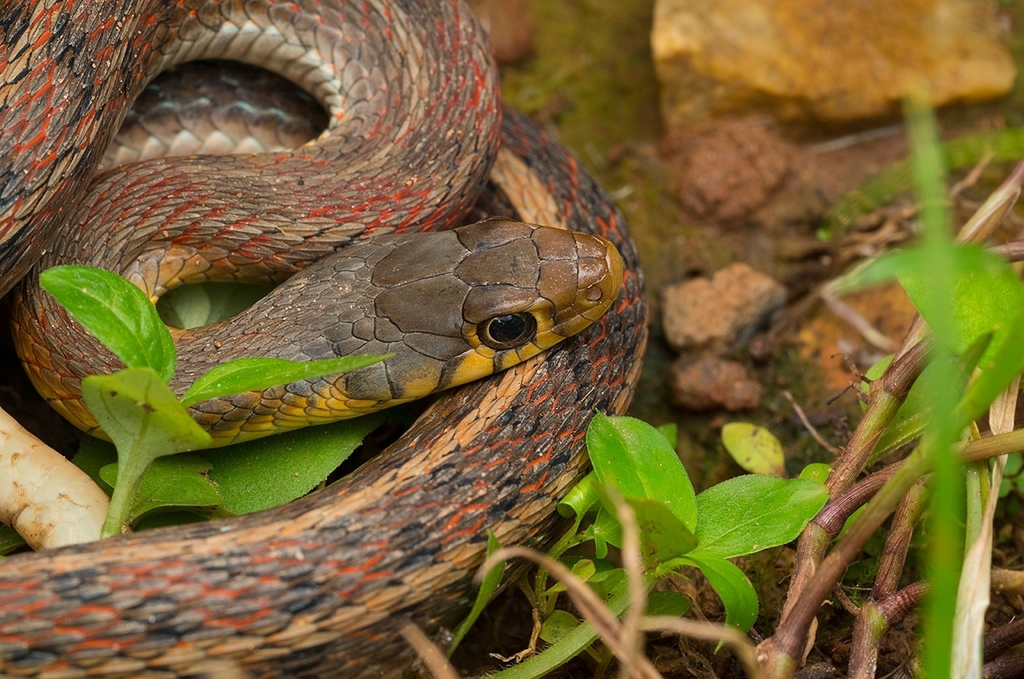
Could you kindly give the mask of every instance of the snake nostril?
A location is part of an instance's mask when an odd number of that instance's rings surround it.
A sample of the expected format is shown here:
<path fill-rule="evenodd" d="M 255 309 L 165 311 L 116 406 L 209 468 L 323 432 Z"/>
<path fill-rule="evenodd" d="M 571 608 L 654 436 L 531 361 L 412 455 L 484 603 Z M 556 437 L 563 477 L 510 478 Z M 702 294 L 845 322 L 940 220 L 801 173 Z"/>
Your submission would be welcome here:
<path fill-rule="evenodd" d="M 591 302 L 598 302 L 602 299 L 604 295 L 604 291 L 600 287 L 595 285 L 591 287 L 586 291 L 585 295 L 587 300 Z"/>

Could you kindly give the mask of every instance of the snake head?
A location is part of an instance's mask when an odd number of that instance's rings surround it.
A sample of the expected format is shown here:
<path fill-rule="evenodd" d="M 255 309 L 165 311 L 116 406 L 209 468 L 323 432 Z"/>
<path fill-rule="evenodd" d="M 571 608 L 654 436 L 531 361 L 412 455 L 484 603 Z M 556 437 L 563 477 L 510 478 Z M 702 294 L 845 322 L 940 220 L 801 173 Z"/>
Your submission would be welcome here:
<path fill-rule="evenodd" d="M 380 399 L 388 390 L 392 398 L 406 400 L 470 382 L 524 361 L 581 331 L 603 315 L 618 295 L 623 272 L 621 257 L 613 245 L 602 237 L 501 219 L 492 219 L 438 234 L 430 234 L 404 244 L 377 263 L 372 282 L 383 289 L 374 304 L 377 314 L 398 328 L 403 335 L 402 346 L 391 345 L 396 357 L 342 377 L 343 389 L 354 399 Z"/>
<path fill-rule="evenodd" d="M 352 417 L 416 399 L 487 376 L 528 359 L 586 328 L 609 308 L 618 295 L 623 276 L 622 260 L 612 243 L 598 236 L 498 219 L 490 220 L 448 231 L 383 236 L 350 246 L 302 271 L 245 312 L 220 326 L 189 331 L 189 342 L 179 342 L 179 368 L 175 379 L 182 387 L 226 357 L 261 355 L 298 360 L 314 360 L 347 355 L 394 354 L 383 362 L 346 373 L 233 396 L 192 406 L 193 415 L 222 443 L 261 436 L 281 430 Z"/>

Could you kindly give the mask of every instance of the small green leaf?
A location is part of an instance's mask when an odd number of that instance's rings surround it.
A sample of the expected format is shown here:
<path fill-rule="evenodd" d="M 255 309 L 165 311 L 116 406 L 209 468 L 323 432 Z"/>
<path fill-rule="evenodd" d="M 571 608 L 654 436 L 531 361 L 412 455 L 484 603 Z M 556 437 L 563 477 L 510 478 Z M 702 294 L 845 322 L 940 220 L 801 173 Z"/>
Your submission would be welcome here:
<path fill-rule="evenodd" d="M 224 498 L 221 507 L 234 514 L 246 514 L 281 505 L 304 495 L 320 484 L 359 446 L 366 435 L 378 427 L 383 418 L 377 414 L 324 426 L 306 428 L 221 448 L 204 451 L 204 456 L 214 465 L 208 476 L 217 483 Z"/>
<path fill-rule="evenodd" d="M 133 525 L 142 517 L 150 512 L 170 508 L 188 507 L 209 508 L 218 506 L 222 500 L 221 493 L 205 474 L 212 467 L 207 460 L 195 454 L 183 454 L 154 460 L 146 472 L 130 506 L 128 522 Z M 104 466 L 100 471 L 101 478 L 112 487 L 117 487 L 117 464 Z"/>
<path fill-rule="evenodd" d="M 695 533 L 699 543 L 699 551 L 726 558 L 749 554 L 786 543 L 796 538 L 806 525 L 824 505 L 829 494 L 823 485 L 806 479 L 780 479 L 770 476 L 746 475 L 727 480 L 704 491 L 697 498 L 698 523 Z"/>
<path fill-rule="evenodd" d="M 681 556 L 693 550 L 698 545 L 698 540 L 669 509 L 663 502 L 652 500 L 626 498 L 626 502 L 631 506 L 634 511 L 641 541 L 641 549 L 646 567 L 652 570 L 658 565 L 676 557 Z"/>
<path fill-rule="evenodd" d="M 624 569 L 613 567 L 609 562 L 602 560 L 597 560 L 597 572 L 588 580 L 588 585 L 601 597 L 606 599 L 625 586 L 626 578 L 626 573 Z"/>
<path fill-rule="evenodd" d="M 101 532 L 104 537 L 124 532 L 128 527 L 128 514 L 131 500 L 135 495 L 145 471 L 155 458 L 209 446 L 212 438 L 188 414 L 162 379 L 151 368 L 131 368 L 109 375 L 92 375 L 82 380 L 82 394 L 87 407 L 118 450 L 118 476 L 122 481 L 114 490 L 107 519 Z"/>
<path fill-rule="evenodd" d="M 679 592 L 671 591 L 656 591 L 650 593 L 648 597 L 646 614 L 650 616 L 665 616 L 682 617 L 688 612 L 691 606 L 691 601 Z"/>
<path fill-rule="evenodd" d="M 540 633 L 540 638 L 549 644 L 554 644 L 564 638 L 582 623 L 570 613 L 563 610 L 555 610 L 543 622 Z"/>
<path fill-rule="evenodd" d="M 141 290 L 123 278 L 111 272 L 86 266 L 61 266 L 45 270 L 40 276 L 40 284 L 87 330 L 123 361 L 128 368 L 150 368 L 165 381 L 169 381 L 175 372 L 176 355 L 172 339 L 152 303 Z"/>
<path fill-rule="evenodd" d="M 501 560 L 483 578 L 471 611 L 455 630 L 447 654 L 449 659 L 462 640 L 479 617 L 485 607 L 497 590 L 505 571 L 505 562 Z M 493 532 L 488 531 L 488 536 L 486 554 L 488 558 L 503 547 Z"/>
<path fill-rule="evenodd" d="M 626 498 L 659 500 L 664 503 L 688 530 L 692 531 L 696 523 L 696 509 L 692 484 L 675 451 L 665 438 L 651 425 L 631 417 L 610 417 L 597 413 L 591 423 L 586 434 L 587 448 L 596 474 L 602 482 L 613 486 Z"/>
<path fill-rule="evenodd" d="M 799 478 L 810 480 L 820 484 L 825 484 L 829 475 L 831 470 L 831 466 L 825 463 L 811 463 L 804 467 L 799 474 Z"/>
<path fill-rule="evenodd" d="M 687 563 L 698 568 L 706 578 L 723 602 L 726 612 L 726 624 L 736 627 L 742 631 L 747 631 L 755 622 L 758 612 L 758 603 L 756 593 L 744 573 L 736 566 L 724 558 L 702 551 L 695 551 L 676 561 L 680 563 Z"/>
<path fill-rule="evenodd" d="M 4 524 L 0 524 L 0 558 L 26 545 L 25 541 L 21 537 L 14 529 Z"/>
<path fill-rule="evenodd" d="M 674 449 L 677 445 L 678 441 L 678 424 L 671 422 L 657 425 L 656 429 L 669 443 Z"/>
<path fill-rule="evenodd" d="M 79 450 L 72 459 L 72 463 L 84 471 L 102 489 L 109 495 L 113 489 L 112 485 L 106 483 L 100 476 L 100 472 L 103 467 L 110 464 L 117 464 L 117 452 L 115 446 L 109 442 L 95 437 L 86 435 L 82 439 L 79 445 Z"/>
<path fill-rule="evenodd" d="M 571 488 L 564 498 L 558 503 L 558 510 L 560 515 L 567 518 L 575 514 L 577 521 L 582 521 L 588 510 L 597 505 L 599 501 L 595 489 L 595 484 L 599 483 L 595 473 L 590 471 L 581 481 Z"/>
<path fill-rule="evenodd" d="M 1002 336 L 1002 342 L 993 352 L 991 345 L 978 364 L 979 374 L 971 381 L 956 410 L 957 422 L 966 424 L 981 416 L 989 407 L 995 399 L 1024 368 L 1024 351 L 1020 351 L 1024 343 L 1024 312 L 1012 314 L 1012 320 L 1006 324 L 1006 330 Z"/>
<path fill-rule="evenodd" d="M 156 306 L 162 320 L 169 326 L 181 329 L 189 329 L 228 319 L 246 309 L 270 292 L 274 286 L 245 284 L 240 283 L 204 282 L 204 283 L 185 285 L 169 291 L 160 298 Z"/>
<path fill-rule="evenodd" d="M 186 407 L 208 399 L 251 391 L 257 391 L 284 384 L 352 371 L 384 360 L 392 355 L 377 356 L 352 356 L 305 362 L 274 358 L 241 358 L 220 365 L 210 370 L 193 383 L 182 397 L 181 402 Z"/>
<path fill-rule="evenodd" d="M 782 478 L 786 477 L 784 453 L 781 443 L 768 429 L 749 423 L 736 422 L 723 425 L 721 436 L 725 448 L 741 468 L 753 474 L 764 474 Z"/>

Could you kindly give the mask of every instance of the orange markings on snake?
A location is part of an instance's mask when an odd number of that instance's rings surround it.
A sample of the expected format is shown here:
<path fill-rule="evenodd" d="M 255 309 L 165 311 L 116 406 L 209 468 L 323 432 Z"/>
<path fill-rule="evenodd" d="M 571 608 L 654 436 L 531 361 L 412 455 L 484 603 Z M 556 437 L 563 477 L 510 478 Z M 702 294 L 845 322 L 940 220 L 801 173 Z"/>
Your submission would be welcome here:
<path fill-rule="evenodd" d="M 84 354 L 66 355 L 61 341 L 71 322 L 30 290 L 43 251 L 51 264 L 84 247 L 100 254 L 98 265 L 115 268 L 162 243 L 232 272 L 260 250 L 272 255 L 264 268 L 280 279 L 302 268 L 298 283 L 323 301 L 322 264 L 305 265 L 339 249 L 382 248 L 381 242 L 417 231 L 441 231 L 489 214 L 515 219 L 528 210 L 534 220 L 606 237 L 621 254 L 621 276 L 602 293 L 611 309 L 580 334 L 500 374 L 441 395 L 405 435 L 358 472 L 304 499 L 262 514 L 156 531 L 0 560 L 0 674 L 132 677 L 184 675 L 231 663 L 255 677 L 398 677 L 414 656 L 397 631 L 409 619 L 431 631 L 454 622 L 471 596 L 473 570 L 483 560 L 488 530 L 508 544 L 536 544 L 553 534 L 558 496 L 587 471 L 582 434 L 594 411 L 620 412 L 629 401 L 646 337 L 646 310 L 635 248 L 611 199 L 570 154 L 524 117 L 499 105 L 497 76 L 481 31 L 466 6 L 456 0 L 242 2 L 235 0 L 104 0 L 86 3 L 41 0 L 6 5 L 0 29 L 0 289 L 5 292 L 26 276 L 16 323 L 38 382 L 55 382 L 59 399 L 74 398 L 76 378 L 65 371 Z M 156 73 L 180 61 L 210 57 L 253 62 L 297 81 L 328 110 L 328 131 L 295 153 L 275 151 L 252 156 L 151 159 L 94 176 L 100 158 L 129 106 Z M 302 233 L 278 248 L 267 238 L 297 226 Z M 103 348 L 81 338 L 71 350 L 106 357 Z M 270 315 L 266 324 L 300 332 L 302 323 Z M 157 296 L 159 285 L 135 271 L 132 280 Z M 460 363 L 430 378 L 439 384 L 463 371 Z M 411 327 L 434 319 L 415 310 L 407 312 Z M 222 352 L 235 346 L 232 337 L 216 338 Z M 196 415 L 215 428 L 219 423 L 209 412 Z"/>

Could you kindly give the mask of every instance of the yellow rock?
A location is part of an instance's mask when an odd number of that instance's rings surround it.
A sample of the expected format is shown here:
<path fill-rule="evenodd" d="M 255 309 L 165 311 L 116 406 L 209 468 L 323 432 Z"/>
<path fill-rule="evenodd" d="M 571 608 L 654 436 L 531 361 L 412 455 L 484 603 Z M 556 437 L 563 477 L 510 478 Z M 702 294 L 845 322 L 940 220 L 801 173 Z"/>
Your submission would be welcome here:
<path fill-rule="evenodd" d="M 848 121 L 893 113 L 910 84 L 926 81 L 935 105 L 992 98 L 1009 92 L 1016 73 L 1009 51 L 998 41 L 995 1 L 979 0 L 656 0 L 652 44 L 656 70 L 661 86 L 661 109 L 669 127 L 688 126 L 719 115 L 766 111 L 783 120 Z"/>

